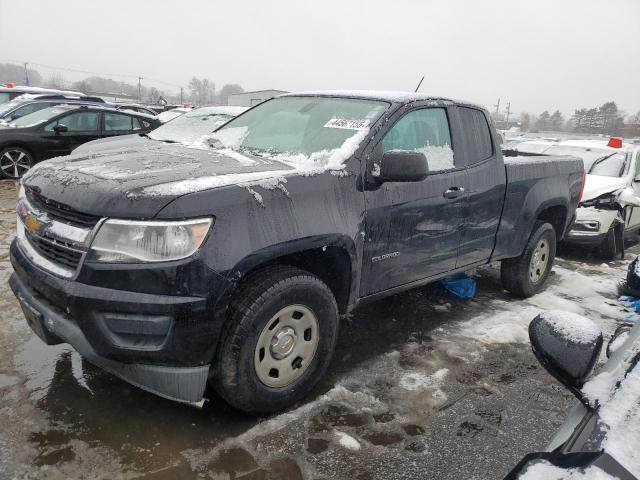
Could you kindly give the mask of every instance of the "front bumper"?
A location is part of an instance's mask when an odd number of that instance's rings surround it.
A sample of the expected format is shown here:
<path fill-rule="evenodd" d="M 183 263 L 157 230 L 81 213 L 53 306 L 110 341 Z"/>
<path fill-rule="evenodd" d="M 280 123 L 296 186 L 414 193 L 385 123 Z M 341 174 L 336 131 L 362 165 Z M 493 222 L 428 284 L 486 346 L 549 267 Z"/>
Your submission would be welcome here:
<path fill-rule="evenodd" d="M 616 210 L 607 210 L 592 208 L 579 207 L 576 211 L 576 219 L 570 230 L 566 234 L 563 239 L 564 242 L 588 246 L 597 246 L 601 244 L 611 229 L 619 219 L 619 212 Z"/>
<path fill-rule="evenodd" d="M 15 271 L 9 282 L 14 293 L 20 301 L 31 328 L 48 344 L 67 342 L 89 361 L 135 385 L 166 398 L 189 403 L 202 401 L 220 324 L 214 320 L 206 298 L 144 293 L 106 288 L 57 277 L 35 266 L 14 240 L 10 250 L 12 263 Z"/>

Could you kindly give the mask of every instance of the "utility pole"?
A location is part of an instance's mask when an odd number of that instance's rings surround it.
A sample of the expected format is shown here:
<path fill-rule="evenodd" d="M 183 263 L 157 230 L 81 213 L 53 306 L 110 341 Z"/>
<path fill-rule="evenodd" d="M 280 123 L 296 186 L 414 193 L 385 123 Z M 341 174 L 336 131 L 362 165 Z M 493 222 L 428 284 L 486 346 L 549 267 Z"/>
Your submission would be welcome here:
<path fill-rule="evenodd" d="M 28 70 L 28 66 L 27 68 L 28 63 L 24 61 L 25 82 L 27 87 L 28 85 L 29 87 L 29 81 Z"/>
<path fill-rule="evenodd" d="M 510 114 L 510 103 L 509 101 L 506 105 L 506 115 L 505 122 L 508 123 Z"/>
<path fill-rule="evenodd" d="M 501 98 L 498 98 L 497 102 L 498 103 L 494 105 L 496 109 L 495 112 L 497 114 L 499 113 L 500 99 Z"/>
<path fill-rule="evenodd" d="M 183 87 L 180 87 L 180 104 L 183 104 Z"/>
<path fill-rule="evenodd" d="M 138 100 L 140 104 L 141 102 L 141 80 L 144 78 L 139 76 L 138 79 Z"/>

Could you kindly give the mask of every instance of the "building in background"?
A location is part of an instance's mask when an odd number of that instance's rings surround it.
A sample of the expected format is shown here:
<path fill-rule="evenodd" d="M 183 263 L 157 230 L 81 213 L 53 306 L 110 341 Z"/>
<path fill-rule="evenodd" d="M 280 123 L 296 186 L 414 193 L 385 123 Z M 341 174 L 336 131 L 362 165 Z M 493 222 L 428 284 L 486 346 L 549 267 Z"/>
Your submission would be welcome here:
<path fill-rule="evenodd" d="M 280 90 L 271 89 L 267 90 L 261 90 L 228 95 L 227 105 L 234 106 L 251 107 L 263 102 L 264 101 L 269 99 L 289 92 Z"/>

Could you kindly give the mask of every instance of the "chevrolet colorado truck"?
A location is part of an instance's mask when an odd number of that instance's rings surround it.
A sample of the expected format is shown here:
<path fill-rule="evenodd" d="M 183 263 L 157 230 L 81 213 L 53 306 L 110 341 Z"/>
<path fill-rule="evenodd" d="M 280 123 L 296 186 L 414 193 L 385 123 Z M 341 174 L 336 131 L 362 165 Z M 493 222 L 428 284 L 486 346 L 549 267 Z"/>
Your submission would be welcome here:
<path fill-rule="evenodd" d="M 280 410 L 303 398 L 325 373 L 336 345 L 339 318 L 361 304 L 499 260 L 504 287 L 517 296 L 530 296 L 542 289 L 553 265 L 556 245 L 572 224 L 584 181 L 583 161 L 573 157 L 503 158 L 490 117 L 484 109 L 472 104 L 415 94 L 354 91 L 290 94 L 261 103 L 193 144 L 157 143 L 106 148 L 43 162 L 24 176 L 17 211 L 17 235 L 9 251 L 15 272 L 9 281 L 30 326 L 47 344 L 69 343 L 87 360 L 154 394 L 188 403 L 202 402 L 208 384 L 233 406 L 246 412 L 262 413 Z"/>

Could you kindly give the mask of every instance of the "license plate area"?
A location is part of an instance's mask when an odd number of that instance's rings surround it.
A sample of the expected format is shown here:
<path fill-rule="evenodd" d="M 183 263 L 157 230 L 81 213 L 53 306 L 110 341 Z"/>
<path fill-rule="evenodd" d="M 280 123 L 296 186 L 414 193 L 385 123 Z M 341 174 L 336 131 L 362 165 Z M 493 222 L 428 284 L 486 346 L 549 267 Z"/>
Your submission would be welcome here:
<path fill-rule="evenodd" d="M 21 295 L 17 295 L 23 313 L 28 325 L 39 338 L 49 345 L 54 345 L 62 342 L 57 336 L 47 330 L 46 328 L 43 314 L 34 307 Z"/>

